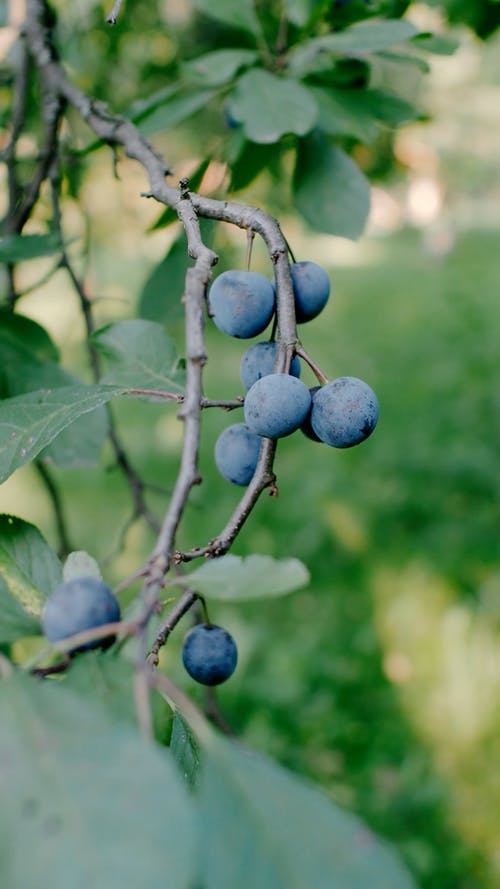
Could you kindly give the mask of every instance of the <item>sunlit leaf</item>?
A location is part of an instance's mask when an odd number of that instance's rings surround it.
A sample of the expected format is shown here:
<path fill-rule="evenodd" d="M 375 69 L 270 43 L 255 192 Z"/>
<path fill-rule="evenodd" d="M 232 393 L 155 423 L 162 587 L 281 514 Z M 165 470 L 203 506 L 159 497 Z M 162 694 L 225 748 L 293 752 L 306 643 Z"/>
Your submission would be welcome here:
<path fill-rule="evenodd" d="M 10 640 L 38 631 L 38 618 L 46 598 L 60 582 L 62 574 L 60 562 L 37 528 L 16 516 L 0 515 L 0 578 L 1 582 L 0 635 L 4 642 L 11 633 Z"/>
<path fill-rule="evenodd" d="M 269 556 L 255 554 L 243 558 L 232 554 L 205 561 L 196 571 L 175 580 L 193 588 L 202 595 L 212 599 L 240 601 L 268 597 L 275 597 L 285 595 L 307 585 L 310 575 L 302 562 L 294 558 L 276 560 Z"/>
<path fill-rule="evenodd" d="M 185 64 L 184 71 L 187 77 L 198 80 L 209 86 L 221 85 L 232 80 L 240 69 L 253 64 L 258 58 L 256 51 L 243 48 L 227 48 L 213 51 L 198 57 Z"/>
<path fill-rule="evenodd" d="M 254 0 L 238 0 L 238 3 L 233 0 L 194 0 L 194 4 L 196 8 L 208 16 L 213 18 L 225 24 L 248 31 L 254 34 L 258 34 L 260 29 L 258 19 L 255 10 Z"/>

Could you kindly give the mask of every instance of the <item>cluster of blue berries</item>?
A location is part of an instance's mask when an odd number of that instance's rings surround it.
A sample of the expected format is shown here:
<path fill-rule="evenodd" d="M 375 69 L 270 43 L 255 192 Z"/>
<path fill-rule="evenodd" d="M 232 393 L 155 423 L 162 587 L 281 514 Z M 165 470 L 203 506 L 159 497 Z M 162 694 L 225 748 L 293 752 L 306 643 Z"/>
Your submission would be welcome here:
<path fill-rule="evenodd" d="M 286 436 L 299 429 L 311 439 L 338 448 L 349 448 L 365 440 L 373 431 L 378 420 L 379 408 L 375 393 L 366 383 L 355 377 L 340 377 L 321 386 L 307 387 L 300 379 L 301 365 L 297 355 L 293 358 L 288 375 L 274 372 L 278 345 L 273 341 L 255 343 L 243 355 L 240 371 L 241 380 L 247 391 L 244 403 L 244 423 L 234 424 L 223 431 L 215 445 L 215 462 L 222 475 L 231 482 L 244 486 L 251 481 L 257 465 L 262 437 L 276 439 Z M 226 334 L 239 338 L 249 338 L 262 333 L 275 313 L 276 297 L 274 286 L 265 276 L 255 272 L 233 270 L 222 273 L 211 286 L 208 298 L 209 313 L 218 328 Z M 315 262 L 306 261 L 291 264 L 291 273 L 294 290 L 297 323 L 309 322 L 323 310 L 330 296 L 330 283 L 326 271 Z"/>

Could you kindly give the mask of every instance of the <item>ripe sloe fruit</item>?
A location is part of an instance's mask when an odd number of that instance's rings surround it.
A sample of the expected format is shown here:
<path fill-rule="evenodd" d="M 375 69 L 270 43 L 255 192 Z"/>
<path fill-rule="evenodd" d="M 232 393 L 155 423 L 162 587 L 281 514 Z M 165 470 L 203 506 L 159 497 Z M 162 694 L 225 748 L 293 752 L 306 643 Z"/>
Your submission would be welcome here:
<path fill-rule="evenodd" d="M 301 431 L 311 440 L 316 442 L 320 442 L 321 440 L 316 434 L 313 429 L 311 423 L 311 416 L 313 401 L 315 393 L 321 389 L 321 386 L 317 385 L 318 386 L 311 387 L 309 390 L 311 397 L 311 406 L 306 418 L 300 427 Z"/>
<path fill-rule="evenodd" d="M 285 374 L 270 374 L 259 379 L 254 383 L 248 392 L 244 404 L 244 414 L 247 425 L 259 435 L 271 438 L 277 438 L 285 436 L 299 428 L 307 416 L 311 403 L 311 398 L 308 387 L 298 378 Z"/>
<path fill-rule="evenodd" d="M 324 385 L 313 396 L 311 415 L 311 427 L 321 441 L 338 448 L 348 448 L 361 442 L 373 432 L 379 416 L 379 407 L 376 395 L 366 382 L 354 377 L 340 377 Z"/>
<path fill-rule="evenodd" d="M 225 681 L 231 676 L 235 669 L 237 661 L 237 649 L 234 639 L 228 631 L 218 625 L 198 624 L 189 631 L 184 639 L 182 650 L 182 657 L 185 668 L 189 675 L 199 683 L 209 686 L 215 686 Z"/>
<path fill-rule="evenodd" d="M 294 289 L 295 299 L 296 319 L 298 323 L 304 323 L 314 318 L 322 311 L 328 300 L 330 292 L 330 281 L 327 273 L 319 264 L 309 261 L 292 263 L 290 267 Z"/>
<path fill-rule="evenodd" d="M 239 338 L 250 338 L 262 332 L 268 324 L 275 310 L 275 293 L 273 285 L 264 275 L 256 272 L 241 270 L 230 270 L 223 273 L 217 277 L 211 286 L 208 297 L 209 313 L 217 327 L 226 334 Z"/>
<path fill-rule="evenodd" d="M 47 599 L 41 619 L 41 623 L 44 634 L 50 642 L 57 642 L 77 633 L 120 620 L 120 606 L 110 587 L 101 580 L 94 577 L 78 577 L 61 583 Z M 73 650 L 78 651 L 99 647 L 108 647 L 115 638 L 111 636 L 89 642 Z"/>
<path fill-rule="evenodd" d="M 254 382 L 262 377 L 273 373 L 276 360 L 277 350 L 277 343 L 272 341 L 255 343 L 246 351 L 242 357 L 240 368 L 240 375 L 243 385 L 248 389 L 252 386 Z M 290 374 L 296 377 L 300 377 L 301 369 L 299 357 L 295 356 L 291 361 L 290 370 Z"/>
<path fill-rule="evenodd" d="M 237 485 L 248 485 L 254 474 L 258 460 L 262 439 L 245 424 L 241 423 L 229 426 L 219 435 L 215 447 L 215 460 L 217 467 L 224 478 Z"/>

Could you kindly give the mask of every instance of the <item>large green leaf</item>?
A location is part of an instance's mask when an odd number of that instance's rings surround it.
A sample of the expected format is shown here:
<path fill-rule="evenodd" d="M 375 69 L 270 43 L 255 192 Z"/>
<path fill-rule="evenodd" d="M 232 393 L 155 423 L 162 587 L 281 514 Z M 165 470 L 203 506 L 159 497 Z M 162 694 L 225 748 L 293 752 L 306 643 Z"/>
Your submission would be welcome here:
<path fill-rule="evenodd" d="M 17 517 L 3 514 L 0 518 L 0 575 L 9 592 L 21 605 L 25 611 L 32 615 L 39 615 L 46 598 L 62 580 L 62 568 L 58 558 L 35 526 Z"/>
<path fill-rule="evenodd" d="M 260 30 L 259 22 L 255 10 L 255 4 L 253 0 L 214 0 L 194 0 L 194 4 L 196 8 L 205 14 L 227 25 L 244 30 L 248 31 L 254 34 L 258 34 Z"/>
<path fill-rule="evenodd" d="M 94 410 L 125 391 L 123 387 L 76 385 L 34 392 L 0 401 L 0 483 L 4 481 L 19 467 L 31 461 L 65 429 L 82 415 Z"/>
<path fill-rule="evenodd" d="M 314 230 L 321 231 L 355 240 L 362 234 L 368 217 L 370 206 L 370 189 L 368 181 L 352 159 L 339 147 L 331 144 L 323 135 L 317 132 L 300 142 L 293 182 L 295 202 L 298 209 Z"/>
<path fill-rule="evenodd" d="M 209 52 L 186 63 L 184 67 L 184 73 L 190 79 L 198 80 L 209 86 L 217 86 L 231 81 L 240 69 L 253 64 L 258 58 L 257 51 L 243 48 L 227 48 Z"/>
<path fill-rule="evenodd" d="M 379 121 L 394 127 L 420 116 L 417 109 L 398 97 L 379 90 L 361 90 L 309 87 L 319 108 L 318 127 L 331 135 L 350 135 L 368 144 L 376 138 L 379 132 Z"/>
<path fill-rule="evenodd" d="M 7 889 L 68 889 L 135 889 L 142 886 L 170 886 L 180 889 L 192 889 L 195 836 L 192 802 L 167 751 L 146 742 L 128 722 L 117 720 L 88 695 L 74 694 L 59 683 L 41 683 L 25 676 L 16 676 L 0 684 L 0 709 L 3 717 L 0 738 L 0 795 L 10 803 L 0 808 L 0 884 Z"/>
<path fill-rule="evenodd" d="M 283 134 L 290 133 L 303 135 L 309 132 L 314 125 L 317 115 L 317 106 L 310 92 L 296 80 L 280 77 L 261 69 L 252 69 L 244 73 L 239 80 L 232 95 L 229 107 L 231 115 L 243 125 L 247 139 L 257 143 L 272 143 L 278 141 Z"/>
<path fill-rule="evenodd" d="M 56 253 L 61 250 L 61 244 L 54 234 L 40 235 L 36 234 L 30 235 L 11 234 L 0 239 L 0 262 L 9 262 L 13 263 L 25 260 L 29 260 L 38 258 Z"/>
<path fill-rule="evenodd" d="M 276 560 L 269 556 L 255 554 L 244 558 L 233 555 L 227 555 L 214 559 L 205 561 L 200 567 L 191 573 L 175 579 L 176 584 L 181 582 L 210 599 L 241 601 L 267 597 L 275 597 L 288 594 L 309 583 L 309 573 L 303 563 L 294 558 Z"/>
<path fill-rule="evenodd" d="M 369 889 L 416 889 L 415 884 L 393 851 L 373 834 L 358 818 L 342 810 L 317 789 L 290 774 L 281 767 L 217 736 L 213 736 L 204 750 L 200 792 L 200 803 L 203 828 L 200 834 L 201 850 L 200 880 L 205 889 L 232 889 L 239 886 L 251 889 Z"/>
<path fill-rule="evenodd" d="M 127 320 L 110 324 L 94 333 L 92 341 L 105 357 L 107 368 L 107 372 L 103 379 L 103 383 L 121 385 L 130 388 L 142 388 L 172 391 L 176 393 L 183 393 L 185 378 L 184 370 L 180 367 L 174 341 L 168 336 L 163 326 L 152 321 L 142 320 Z"/>

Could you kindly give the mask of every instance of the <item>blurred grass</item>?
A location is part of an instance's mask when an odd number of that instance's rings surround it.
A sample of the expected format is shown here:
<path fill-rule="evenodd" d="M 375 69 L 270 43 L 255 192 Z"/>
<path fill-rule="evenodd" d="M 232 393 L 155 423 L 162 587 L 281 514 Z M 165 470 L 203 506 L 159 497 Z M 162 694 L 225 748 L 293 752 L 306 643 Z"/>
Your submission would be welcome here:
<path fill-rule="evenodd" d="M 211 609 L 236 635 L 241 655 L 238 673 L 219 693 L 225 715 L 246 740 L 320 782 L 337 800 L 364 815 L 377 830 L 397 843 L 425 889 L 495 889 L 500 878 L 499 818 L 500 572 L 498 526 L 498 459 L 500 440 L 498 381 L 499 283 L 496 231 L 463 232 L 446 255 L 429 253 L 419 233 L 408 229 L 386 239 L 368 242 L 363 264 L 332 267 L 333 296 L 322 317 L 300 329 L 304 344 L 329 376 L 354 375 L 366 379 L 379 395 L 382 416 L 373 437 L 359 448 L 339 452 L 296 435 L 279 442 L 277 462 L 279 498 L 263 497 L 234 546 L 237 553 L 263 552 L 301 557 L 312 572 L 311 588 L 284 601 Z M 131 505 L 117 470 L 57 471 L 65 496 L 71 540 L 103 561 L 106 575 L 114 581 L 135 569 L 152 544 L 152 534 L 137 523 L 126 532 L 119 554 L 120 540 Z M 170 490 L 177 470 L 181 431 L 172 407 L 126 402 L 114 406 L 124 443 L 144 478 Z M 179 536 L 182 548 L 205 543 L 223 526 L 241 491 L 218 477 L 211 455 L 217 434 L 240 415 L 208 410 L 203 416 L 202 486 L 195 490 Z M 239 360 L 248 343 L 227 339 L 209 324 L 206 393 L 213 398 L 240 394 Z M 2 506 L 38 523 L 55 543 L 50 506 L 40 493 L 35 475 L 26 467 L 4 487 Z M 186 685 L 177 657 L 182 630 L 164 653 L 163 668 Z M 152 492 L 151 501 L 160 514 L 166 497 Z M 314 384 L 306 369 L 302 378 Z"/>

